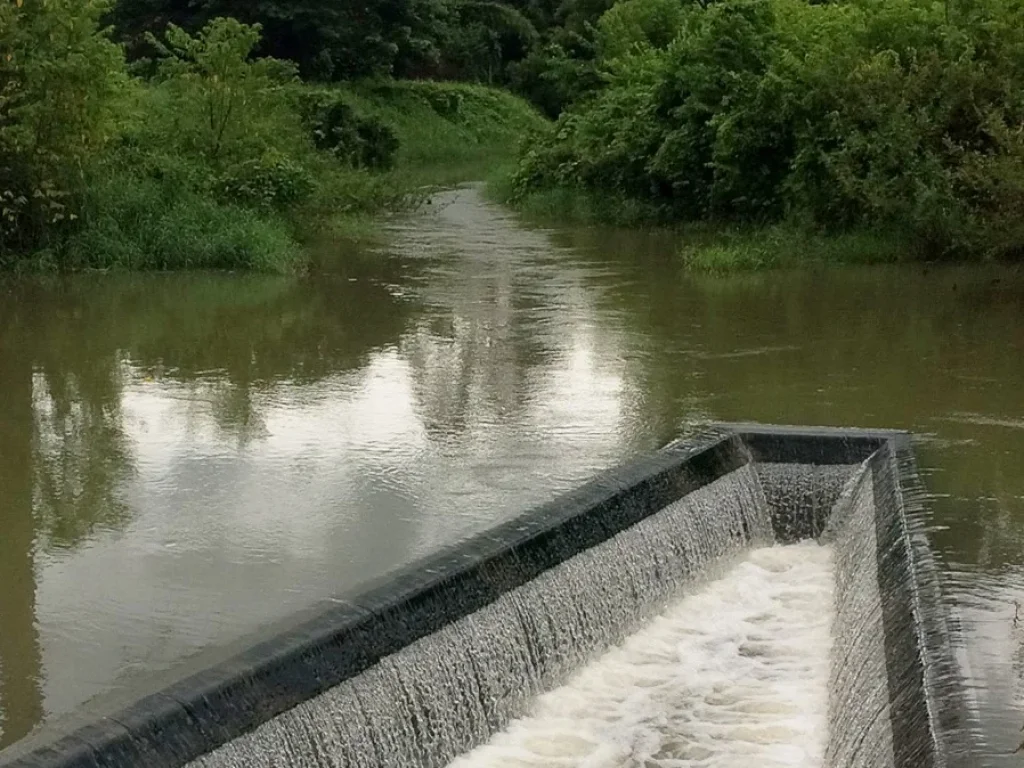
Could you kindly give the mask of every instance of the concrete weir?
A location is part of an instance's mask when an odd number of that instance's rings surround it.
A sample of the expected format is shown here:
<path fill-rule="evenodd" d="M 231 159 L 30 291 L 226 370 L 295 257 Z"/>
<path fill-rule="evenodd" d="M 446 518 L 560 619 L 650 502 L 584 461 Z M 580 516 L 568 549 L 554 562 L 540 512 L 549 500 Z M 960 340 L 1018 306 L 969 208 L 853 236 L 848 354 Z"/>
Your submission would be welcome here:
<path fill-rule="evenodd" d="M 688 637 L 695 655 L 728 642 L 687 624 L 688 613 L 714 614 L 713 601 L 746 594 L 761 573 L 790 569 L 776 590 L 786 600 L 814 573 L 833 573 L 828 592 L 801 596 L 808 638 L 831 637 L 822 645 L 821 748 L 791 744 L 806 760 L 756 758 L 748 751 L 743 765 L 819 765 L 823 768 L 955 768 L 972 765 L 968 706 L 953 654 L 954 631 L 940 594 L 938 573 L 924 533 L 923 500 L 908 433 L 722 424 L 617 469 L 557 500 L 313 610 L 228 658 L 104 716 L 71 728 L 51 729 L 0 755 L 2 768 L 180 768 L 268 768 L 290 766 L 390 768 L 515 764 L 474 756 L 514 723 L 529 742 L 545 710 L 537 700 L 561 691 L 586 705 L 603 679 L 629 667 L 648 689 L 653 669 L 677 680 L 659 692 L 659 711 L 632 718 L 645 728 L 643 739 L 626 730 L 607 766 L 733 765 L 714 751 L 732 733 L 749 740 L 752 727 L 735 731 L 737 713 L 763 712 L 766 706 L 744 706 L 745 687 L 736 688 L 734 707 L 715 722 L 733 724 L 697 746 L 692 732 L 706 707 L 687 707 L 687 696 L 722 700 L 722 684 L 688 685 L 687 674 L 738 666 L 716 657 L 681 671 L 672 665 L 672 650 Z M 754 605 L 735 621 L 763 627 L 739 646 L 736 657 L 770 689 L 786 685 L 786 672 L 804 655 L 792 646 L 780 649 L 776 669 L 765 627 L 774 620 Z M 820 711 L 774 713 L 773 729 L 820 716 Z M 816 629 L 813 599 L 833 604 L 832 617 Z M 814 664 L 789 690 L 814 690 Z M 796 570 L 803 558 L 819 562 L 826 571 Z M 576 765 L 566 756 L 525 765 Z M 755 581 L 726 581 L 741 566 Z M 784 549 L 792 555 L 784 562 L 771 555 Z M 798 739 L 814 729 L 789 729 Z"/>

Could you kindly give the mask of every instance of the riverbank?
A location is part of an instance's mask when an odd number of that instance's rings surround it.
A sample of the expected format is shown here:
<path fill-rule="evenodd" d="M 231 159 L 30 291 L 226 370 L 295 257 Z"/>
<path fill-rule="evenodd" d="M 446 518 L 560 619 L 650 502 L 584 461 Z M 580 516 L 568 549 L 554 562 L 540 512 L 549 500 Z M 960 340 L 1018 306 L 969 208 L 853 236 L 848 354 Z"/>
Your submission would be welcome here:
<path fill-rule="evenodd" d="M 1024 31 L 1014 2 L 993 0 L 958 8 L 901 1 L 809 4 L 790 0 L 734 1 L 683 6 L 660 0 L 624 0 L 603 14 L 597 24 L 596 71 L 601 74 L 560 113 L 553 127 L 532 139 L 507 187 L 512 201 L 520 207 L 598 214 L 600 221 L 663 221 L 719 234 L 683 257 L 696 267 L 735 268 L 825 261 L 1019 261 L 1024 255 L 1024 232 L 1019 215 L 1024 197 L 1024 101 L 1019 98 L 1024 80 Z M 793 246 L 808 246 L 822 256 L 787 257 Z"/>
<path fill-rule="evenodd" d="M 467 84 L 383 79 L 325 87 L 293 82 L 276 94 L 272 108 L 261 116 L 265 125 L 249 125 L 255 140 L 248 147 L 241 135 L 233 155 L 213 159 L 203 136 L 172 136 L 182 126 L 168 114 L 176 108 L 177 93 L 164 84 L 146 84 L 133 93 L 130 114 L 114 147 L 88 169 L 84 200 L 73 221 L 54 238 L 28 253 L 0 253 L 0 269 L 30 271 L 229 269 L 269 273 L 301 272 L 311 259 L 311 245 L 333 236 L 373 231 L 378 217 L 416 207 L 436 188 L 482 177 L 494 166 L 514 163 L 520 140 L 543 120 L 524 100 L 499 89 Z M 261 136 L 275 133 L 273 140 L 260 142 Z"/>
<path fill-rule="evenodd" d="M 705 222 L 676 223 L 649 204 L 610 192 L 601 195 L 587 191 L 553 187 L 535 190 L 520 196 L 513 196 L 511 186 L 512 173 L 493 175 L 487 189 L 488 199 L 513 208 L 528 220 L 546 225 L 566 222 L 631 230 L 663 230 L 678 243 L 676 256 L 680 264 L 692 272 L 714 274 L 814 266 L 890 264 L 919 260 L 923 257 L 913 242 L 896 232 L 858 230 L 827 235 L 793 223 L 778 223 L 764 226 Z"/>
<path fill-rule="evenodd" d="M 312 178 L 308 194 L 283 210 L 263 205 L 226 208 L 231 224 L 219 233 L 208 232 L 188 209 L 168 229 L 169 246 L 182 258 L 153 263 L 141 251 L 165 252 L 164 243 L 134 242 L 132 235 L 119 228 L 112 238 L 103 238 L 93 253 L 118 254 L 126 239 L 132 251 L 127 259 L 115 258 L 98 266 L 132 267 L 140 256 L 143 265 L 159 268 L 191 268 L 198 260 L 198 266 L 232 266 L 234 254 L 244 254 L 237 266 L 263 272 L 290 272 L 303 269 L 310 259 L 309 246 L 334 236 L 373 231 L 378 217 L 415 208 L 436 188 L 480 177 L 492 163 L 513 163 L 521 138 L 542 120 L 527 103 L 507 92 L 483 86 L 422 81 L 379 80 L 325 88 L 298 84 L 293 99 L 303 107 L 317 146 L 316 155 L 308 154 L 305 164 Z M 223 258 L 214 253 L 218 248 L 226 253 Z M 273 176 L 264 183 L 276 185 Z"/>

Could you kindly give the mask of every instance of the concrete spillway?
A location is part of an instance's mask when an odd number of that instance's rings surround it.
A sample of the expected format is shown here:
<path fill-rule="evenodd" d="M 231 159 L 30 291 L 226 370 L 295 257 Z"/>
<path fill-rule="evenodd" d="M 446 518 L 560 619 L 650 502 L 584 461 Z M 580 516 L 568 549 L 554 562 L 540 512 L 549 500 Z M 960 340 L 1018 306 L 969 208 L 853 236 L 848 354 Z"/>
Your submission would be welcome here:
<path fill-rule="evenodd" d="M 572 494 L 391 575 L 365 591 L 331 603 L 227 660 L 69 733 L 46 733 L 0 759 L 0 766 L 255 768 L 285 766 L 385 768 L 538 765 L 618 766 L 777 765 L 831 768 L 954 768 L 971 765 L 967 706 L 951 650 L 952 632 L 919 516 L 920 493 L 908 437 L 901 433 L 735 426 L 716 428 L 600 477 Z"/>

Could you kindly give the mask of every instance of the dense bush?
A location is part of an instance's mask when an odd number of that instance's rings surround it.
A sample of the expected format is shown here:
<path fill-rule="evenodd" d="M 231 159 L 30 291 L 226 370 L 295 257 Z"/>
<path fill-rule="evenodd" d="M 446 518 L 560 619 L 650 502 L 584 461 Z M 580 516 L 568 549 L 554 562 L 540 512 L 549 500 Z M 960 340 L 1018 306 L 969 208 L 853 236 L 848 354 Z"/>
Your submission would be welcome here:
<path fill-rule="evenodd" d="M 316 183 L 311 173 L 295 160 L 277 153 L 270 152 L 260 157 L 244 161 L 229 168 L 217 181 L 215 188 L 220 199 L 249 207 L 273 210 L 284 210 L 306 201 L 313 193 Z"/>
<path fill-rule="evenodd" d="M 351 167 L 381 170 L 393 167 L 399 143 L 394 131 L 390 125 L 375 116 L 361 114 L 341 92 L 326 90 L 311 90 L 302 96 L 302 112 L 305 123 L 317 148 L 329 152 Z"/>
<path fill-rule="evenodd" d="M 563 29 L 544 44 L 533 49 L 524 60 L 512 64 L 509 68 L 510 85 L 516 91 L 528 98 L 550 118 L 556 118 L 570 105 L 599 90 L 603 84 L 603 79 L 597 65 L 598 44 L 593 34 L 579 34 Z"/>
<path fill-rule="evenodd" d="M 539 34 L 533 23 L 522 13 L 509 5 L 487 0 L 463 0 L 454 6 L 453 19 L 445 27 L 439 42 L 443 74 L 491 84 L 505 82 L 509 64 L 522 60 L 539 40 Z"/>
<path fill-rule="evenodd" d="M 978 0 L 968 8 L 904 0 L 862 0 L 814 5 L 798 0 L 732 0 L 684 7 L 677 19 L 662 0 L 625 0 L 600 21 L 605 87 L 573 108 L 525 155 L 514 181 L 514 193 L 521 197 L 550 186 L 611 191 L 641 200 L 668 219 L 767 222 L 786 218 L 828 230 L 873 227 L 906 231 L 930 255 L 982 254 L 1017 257 L 1024 249 L 1024 131 L 1024 7 L 1019 0 Z M 671 23 L 679 30 L 668 42 L 661 35 Z"/>
<path fill-rule="evenodd" d="M 684 17 L 684 5 L 678 0 L 621 0 L 600 17 L 598 24 L 601 53 L 607 58 L 611 59 L 630 54 L 645 47 L 665 48 L 679 33 Z"/>

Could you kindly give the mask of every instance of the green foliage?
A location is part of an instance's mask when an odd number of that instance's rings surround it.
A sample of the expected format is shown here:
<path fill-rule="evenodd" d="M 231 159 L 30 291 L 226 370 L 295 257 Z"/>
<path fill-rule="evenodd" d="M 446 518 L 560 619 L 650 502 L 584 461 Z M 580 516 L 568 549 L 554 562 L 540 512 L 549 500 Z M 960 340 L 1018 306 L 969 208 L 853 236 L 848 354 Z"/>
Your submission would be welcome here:
<path fill-rule="evenodd" d="M 249 26 L 228 18 L 216 18 L 194 36 L 174 25 L 168 26 L 165 42 L 151 36 L 151 41 L 162 55 L 157 72 L 168 94 L 160 127 L 168 131 L 160 143 L 178 145 L 183 151 L 199 153 L 213 164 L 240 162 L 272 147 L 301 144 L 302 128 L 288 98 L 288 88 L 295 80 L 295 70 L 289 63 L 267 58 L 251 58 L 260 38 L 260 26 Z"/>
<path fill-rule="evenodd" d="M 600 49 L 605 58 L 615 58 L 629 54 L 640 48 L 646 47 L 665 48 L 672 42 L 679 32 L 683 21 L 683 6 L 680 0 L 621 0 L 604 13 L 598 22 Z"/>
<path fill-rule="evenodd" d="M 152 54 L 146 33 L 161 34 L 168 23 L 175 24 L 194 34 L 218 17 L 232 17 L 245 25 L 261 25 L 264 35 L 258 54 L 297 62 L 304 76 L 325 80 L 334 80 L 393 74 L 410 74 L 435 65 L 439 57 L 436 42 L 449 15 L 447 3 L 437 0 L 264 0 L 256 4 L 248 0 L 120 0 L 107 18 L 135 58 Z"/>
<path fill-rule="evenodd" d="M 425 81 L 396 81 L 380 80 L 347 85 L 339 89 L 348 103 L 364 118 L 374 118 L 390 126 L 399 142 L 395 157 L 396 173 L 412 186 L 482 179 L 496 165 L 515 158 L 521 139 L 545 125 L 545 121 L 524 101 L 506 92 L 483 86 Z"/>
<path fill-rule="evenodd" d="M 375 80 L 346 90 L 308 87 L 299 82 L 293 64 L 258 55 L 261 29 L 230 18 L 214 18 L 194 32 L 170 23 L 160 36 L 140 31 L 158 57 L 148 65 L 149 81 L 128 77 L 120 50 L 100 33 L 96 23 L 104 8 L 77 0 L 0 0 L 0 264 L 65 269 L 239 269 L 285 271 L 301 268 L 304 256 L 298 241 L 338 217 L 405 208 L 422 198 L 424 183 L 460 179 L 485 153 L 492 159 L 510 158 L 523 125 L 540 120 L 521 100 L 485 88 Z"/>
<path fill-rule="evenodd" d="M 60 236 L 77 219 L 83 191 L 81 167 L 92 156 L 103 149 L 115 129 L 115 115 L 126 78 L 120 49 L 97 32 L 97 20 L 104 6 L 92 0 L 3 0 L 0 4 L 0 258 L 47 244 Z"/>
<path fill-rule="evenodd" d="M 259 30 L 230 19 L 216 19 L 194 36 L 171 25 L 163 41 L 151 40 L 160 54 L 154 83 L 133 82 L 125 101 L 120 140 L 81 167 L 84 195 L 80 221 L 50 248 L 55 265 L 69 270 L 88 267 L 138 269 L 227 268 L 281 271 L 301 263 L 301 254 L 292 234 L 298 208 L 311 198 L 318 184 L 315 151 L 304 130 L 291 96 L 296 85 L 293 66 L 276 60 L 251 58 L 259 39 Z"/>
<path fill-rule="evenodd" d="M 809 231 L 805 228 L 784 223 L 767 227 L 751 227 L 729 228 L 697 225 L 687 230 L 685 243 L 680 250 L 681 261 L 692 271 L 718 274 L 812 265 L 882 264 L 901 261 L 914 253 L 912 246 L 905 241 L 899 232 L 871 231 L 860 230 L 828 235 Z"/>
<path fill-rule="evenodd" d="M 270 210 L 285 210 L 309 199 L 315 189 L 316 183 L 311 173 L 304 167 L 290 158 L 276 153 L 269 153 L 259 158 L 244 161 L 228 169 L 218 180 L 216 186 L 217 197 L 244 206 Z"/>
<path fill-rule="evenodd" d="M 522 60 L 539 39 L 538 31 L 530 20 L 518 10 L 506 4 L 484 0 L 463 0 L 455 6 L 453 23 L 447 26 L 440 44 L 443 58 L 442 71 L 467 79 L 493 84 L 507 80 L 507 69 L 511 63 Z"/>
<path fill-rule="evenodd" d="M 599 90 L 604 82 L 597 65 L 597 43 L 588 36 L 563 30 L 544 45 L 535 47 L 524 60 L 509 67 L 512 88 L 527 97 L 549 117 L 556 118 L 571 104 Z"/>
<path fill-rule="evenodd" d="M 897 0 L 861 0 L 812 6 L 801 0 L 733 0 L 682 7 L 678 14 L 656 0 L 625 0 L 600 20 L 605 86 L 562 115 L 553 131 L 526 152 L 512 184 L 513 194 L 521 199 L 553 185 L 582 190 L 608 190 L 645 202 L 661 219 L 764 222 L 790 218 L 813 228 L 836 231 L 875 228 L 907 232 L 919 253 L 931 256 L 1024 256 L 1024 230 L 1018 214 L 1024 201 L 1024 29 L 1021 0 L 981 0 L 966 8 Z M 658 36 L 672 19 L 677 32 L 670 42 Z"/>
<path fill-rule="evenodd" d="M 67 269 L 93 268 L 147 270 L 192 269 L 240 269 L 267 272 L 288 272 L 303 264 L 303 257 L 285 221 L 250 208 L 222 204 L 185 186 L 166 184 L 157 179 L 144 177 L 123 169 L 100 170 L 90 176 L 84 214 L 85 225 L 61 247 L 60 265 Z"/>
<path fill-rule="evenodd" d="M 612 0 L 300 0 L 262 0 L 258 4 L 241 0 L 118 0 L 108 17 L 119 39 L 125 42 L 138 72 L 149 72 L 153 53 L 152 35 L 161 35 L 169 23 L 194 34 L 218 17 L 232 17 L 244 24 L 259 25 L 265 33 L 256 53 L 297 62 L 303 78 L 321 81 L 347 81 L 388 76 L 404 78 L 458 80 L 512 86 L 552 115 L 594 85 L 595 24 L 602 13 L 612 6 Z"/>
<path fill-rule="evenodd" d="M 340 160 L 351 167 L 378 170 L 390 169 L 393 165 L 399 142 L 391 126 L 379 118 L 371 115 L 361 115 L 340 92 L 319 89 L 305 92 L 302 98 L 302 110 L 305 123 L 317 148 L 331 153 Z"/>

